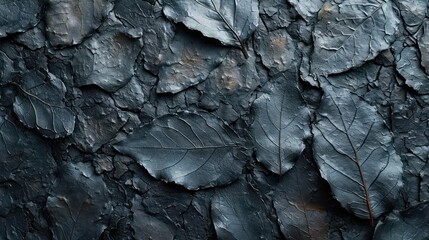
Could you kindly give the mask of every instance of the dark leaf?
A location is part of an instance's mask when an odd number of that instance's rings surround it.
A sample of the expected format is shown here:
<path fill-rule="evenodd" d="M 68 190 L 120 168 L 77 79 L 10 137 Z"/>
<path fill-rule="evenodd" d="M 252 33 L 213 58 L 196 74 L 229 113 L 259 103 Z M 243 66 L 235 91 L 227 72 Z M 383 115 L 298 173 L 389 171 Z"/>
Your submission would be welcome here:
<path fill-rule="evenodd" d="M 34 51 L 34 50 L 42 48 L 45 44 L 46 39 L 44 33 L 43 29 L 44 25 L 41 23 L 35 27 L 17 36 L 16 41 L 24 45 L 30 49 Z"/>
<path fill-rule="evenodd" d="M 226 45 L 240 47 L 247 58 L 247 53 L 243 42 L 251 35 L 258 25 L 259 17 L 258 0 L 238 0 L 234 1 L 226 0 L 185 0 L 181 1 L 171 0 L 164 0 L 163 12 L 166 16 L 176 22 L 181 22 L 189 28 L 193 30 L 199 30 L 204 36 L 217 39 Z"/>
<path fill-rule="evenodd" d="M 261 196 L 246 181 L 242 179 L 225 188 L 217 190 L 211 204 L 212 219 L 216 230 L 217 239 L 246 239 L 250 240 L 255 239 L 275 239 L 279 237 L 275 235 L 276 223 L 271 222 L 267 214 L 267 210 L 265 204 L 262 200 Z"/>
<path fill-rule="evenodd" d="M 295 239 L 299 240 L 310 239 L 328 239 L 328 235 L 331 227 L 330 224 L 331 217 L 330 216 L 331 209 L 334 205 L 333 199 L 328 197 L 330 194 L 329 186 L 323 180 L 315 167 L 311 165 L 310 161 L 302 157 L 296 164 L 294 168 L 283 176 L 280 181 L 273 196 L 274 204 L 278 217 L 279 224 L 283 234 L 286 239 Z"/>
<path fill-rule="evenodd" d="M 101 176 L 95 175 L 91 165 L 83 163 L 67 163 L 60 167 L 59 178 L 56 183 L 47 199 L 46 208 L 50 218 L 50 228 L 53 234 L 54 239 L 66 239 L 70 240 L 85 239 L 98 239 L 106 227 L 101 220 L 102 216 L 108 214 L 110 210 L 108 199 L 108 190 Z"/>
<path fill-rule="evenodd" d="M 270 75 L 274 75 L 280 72 L 288 70 L 294 70 L 300 62 L 296 60 L 300 58 L 299 57 L 296 43 L 287 32 L 286 29 L 281 29 L 273 31 L 267 32 L 262 30 L 258 30 L 256 36 L 257 43 L 257 47 L 256 52 L 260 55 L 262 59 L 262 63 L 270 70 Z"/>
<path fill-rule="evenodd" d="M 50 73 L 45 74 L 38 72 L 30 72 L 25 74 L 18 86 L 20 90 L 13 105 L 14 111 L 26 127 L 35 128 L 46 137 L 53 138 L 63 137 L 69 135 L 74 131 L 75 123 L 75 118 L 73 112 L 64 104 L 63 100 L 65 96 L 66 89 L 62 81 Z"/>
<path fill-rule="evenodd" d="M 132 200 L 132 206 L 131 210 L 133 213 L 133 219 L 132 226 L 134 230 L 134 235 L 136 239 L 148 240 L 153 239 L 174 240 L 174 230 L 169 224 L 165 223 L 157 218 L 146 213 L 141 204 L 142 199 L 141 197 L 137 197 Z"/>
<path fill-rule="evenodd" d="M 428 4 L 428 0 L 394 0 L 392 1 L 396 4 L 399 9 L 406 26 L 407 29 L 413 34 L 417 32 L 421 26 L 421 25 L 424 20 L 427 13 Z"/>
<path fill-rule="evenodd" d="M 366 63 L 360 67 L 343 73 L 341 74 L 337 74 L 326 77 L 322 76 L 318 78 L 323 82 L 329 82 L 329 84 L 339 88 L 344 88 L 354 93 L 359 96 L 364 96 L 367 92 L 370 84 L 375 85 L 381 67 L 373 63 Z"/>
<path fill-rule="evenodd" d="M 254 90 L 259 86 L 261 79 L 255 65 L 256 57 L 252 54 L 246 60 L 238 50 L 233 49 L 229 51 L 224 61 L 214 70 L 210 74 L 206 81 L 196 87 L 203 93 L 200 99 L 200 105 L 209 110 L 221 108 L 222 105 L 228 108 L 232 108 L 230 112 L 234 111 L 238 113 L 237 115 L 244 115 L 248 111 Z"/>
<path fill-rule="evenodd" d="M 106 17 L 113 7 L 112 0 L 47 0 L 47 7 L 45 15 L 47 37 L 51 45 L 61 47 L 79 44 L 84 38 L 98 28 Z"/>
<path fill-rule="evenodd" d="M 97 88 L 88 88 L 81 92 L 81 99 L 75 101 L 79 102 L 78 116 L 76 120 L 76 128 L 72 136 L 73 140 L 80 149 L 87 152 L 95 152 L 103 146 L 107 142 L 115 137 L 120 129 L 125 125 L 128 119 L 126 115 L 115 106 L 115 102 L 109 95 Z"/>
<path fill-rule="evenodd" d="M 139 164 L 146 168 L 150 174 L 156 178 L 182 185 L 189 189 L 195 189 L 211 187 L 226 184 L 238 178 L 246 160 L 241 151 L 247 146 L 246 140 L 243 139 L 220 119 L 208 113 L 183 113 L 166 115 L 155 120 L 150 124 L 144 126 L 133 133 L 123 141 L 115 145 L 115 149 L 124 154 L 135 158 Z"/>
<path fill-rule="evenodd" d="M 376 227 L 374 236 L 373 240 L 393 240 L 400 239 L 425 240 L 429 238 L 429 206 L 428 202 L 424 202 L 400 212 L 394 212 L 390 214 L 382 221 Z"/>
<path fill-rule="evenodd" d="M 295 78 L 289 78 L 284 75 L 267 83 L 262 89 L 252 106 L 255 113 L 255 122 L 251 125 L 251 129 L 256 148 L 256 159 L 265 165 L 269 170 L 277 174 L 281 175 L 293 167 L 294 163 L 305 148 L 304 139 L 310 135 L 310 114 L 301 95 Z"/>
<path fill-rule="evenodd" d="M 174 24 L 169 21 L 163 16 L 161 7 L 158 3 L 154 4 L 150 3 L 150 1 L 134 0 L 116 0 L 114 10 L 115 14 L 121 21 L 125 27 L 131 30 L 141 31 L 143 34 L 142 38 L 144 43 L 143 50 L 144 64 L 145 68 L 157 75 L 160 63 L 171 59 L 166 59 L 163 53 L 168 52 L 169 45 L 174 37 L 175 33 Z"/>
<path fill-rule="evenodd" d="M 371 106 L 355 95 L 343 89 L 327 86 L 323 89 L 325 93 L 317 114 L 317 122 L 313 125 L 314 143 L 314 153 L 323 178 L 327 180 L 330 185 L 335 198 L 339 201 L 344 208 L 361 218 L 370 219 L 373 226 L 374 220 L 393 206 L 402 186 L 402 163 L 393 146 L 392 135 L 374 106 Z"/>
<path fill-rule="evenodd" d="M 115 101 L 116 106 L 120 107 L 122 109 L 127 109 L 135 111 L 138 111 L 142 109 L 145 102 L 145 97 L 144 93 L 143 84 L 141 80 L 136 77 L 132 77 L 130 81 L 123 87 L 114 93 L 113 92 L 112 97 Z"/>
<path fill-rule="evenodd" d="M 74 68 L 75 82 L 77 86 L 82 86 L 94 84 L 109 92 L 114 92 L 129 82 L 134 73 L 134 65 L 137 57 L 143 45 L 141 39 L 130 38 L 127 34 L 115 31 L 110 32 L 105 32 L 101 34 L 96 34 L 82 44 L 77 47 L 77 52 L 74 56 L 72 63 Z"/>
<path fill-rule="evenodd" d="M 14 190 L 9 199 L 18 202 L 35 199 L 34 198 L 45 195 L 45 189 L 49 187 L 49 183 L 53 175 L 52 174 L 56 167 L 55 161 L 52 155 L 49 145 L 39 136 L 18 124 L 14 123 L 18 120 L 6 115 L 0 110 L 0 184 L 12 184 Z M 2 199 L 0 203 L 8 200 Z M 7 211 L 7 209 L 2 209 L 2 211 Z"/>
<path fill-rule="evenodd" d="M 418 49 L 414 47 L 406 47 L 401 49 L 396 56 L 396 68 L 400 75 L 402 75 L 405 79 L 405 83 L 421 94 L 429 94 L 429 78 L 420 64 L 420 60 L 419 56 Z M 398 42 L 399 45 L 403 43 Z"/>
<path fill-rule="evenodd" d="M 166 51 L 161 53 L 164 57 L 159 64 L 160 68 L 158 73 L 159 79 L 157 87 L 157 93 L 176 93 L 205 80 L 208 76 L 224 59 L 227 52 L 227 49 L 223 47 L 206 41 L 189 32 L 183 31 L 177 33 Z"/>
<path fill-rule="evenodd" d="M 290 24 L 295 20 L 294 18 L 296 13 L 290 6 L 287 1 L 281 0 L 259 0 L 259 6 L 260 18 L 262 21 L 264 27 L 266 27 L 268 31 L 271 31 L 286 27 Z"/>
<path fill-rule="evenodd" d="M 19 32 L 23 32 L 35 26 L 39 22 L 40 12 L 42 9 L 43 0 L 0 0 L 0 38 L 15 33 Z"/>
<path fill-rule="evenodd" d="M 345 0 L 338 4 L 331 0 L 324 3 L 319 13 L 319 21 L 316 25 L 313 34 L 315 45 L 311 68 L 313 73 L 324 75 L 343 72 L 351 68 L 362 65 L 366 61 L 373 59 L 383 50 L 387 49 L 394 40 L 398 31 L 399 20 L 392 8 L 392 3 L 388 0 Z"/>

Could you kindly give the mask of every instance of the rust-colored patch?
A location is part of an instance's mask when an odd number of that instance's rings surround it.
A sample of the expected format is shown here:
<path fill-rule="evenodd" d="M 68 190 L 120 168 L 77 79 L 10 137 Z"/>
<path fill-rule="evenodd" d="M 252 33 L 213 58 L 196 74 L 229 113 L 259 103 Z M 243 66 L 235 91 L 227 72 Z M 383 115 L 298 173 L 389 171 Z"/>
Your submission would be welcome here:
<path fill-rule="evenodd" d="M 276 38 L 271 40 L 271 46 L 275 51 L 279 50 L 277 51 L 284 51 L 285 48 L 288 42 L 287 38 Z"/>

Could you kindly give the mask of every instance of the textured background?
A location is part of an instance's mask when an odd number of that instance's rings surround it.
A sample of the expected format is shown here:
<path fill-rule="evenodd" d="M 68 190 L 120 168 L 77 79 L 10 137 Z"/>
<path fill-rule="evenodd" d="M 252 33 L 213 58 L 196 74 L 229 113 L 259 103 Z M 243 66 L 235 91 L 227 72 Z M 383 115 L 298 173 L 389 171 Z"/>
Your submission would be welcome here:
<path fill-rule="evenodd" d="M 0 0 L 0 239 L 63 239 L 74 240 L 104 239 L 363 239 L 429 239 L 429 110 L 429 22 L 427 18 L 428 0 Z"/>

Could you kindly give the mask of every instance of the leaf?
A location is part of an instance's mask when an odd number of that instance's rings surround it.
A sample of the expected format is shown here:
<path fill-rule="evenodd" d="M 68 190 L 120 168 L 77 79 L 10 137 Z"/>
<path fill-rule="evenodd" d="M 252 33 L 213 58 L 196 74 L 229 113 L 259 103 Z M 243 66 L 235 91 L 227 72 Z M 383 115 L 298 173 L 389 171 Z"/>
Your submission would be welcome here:
<path fill-rule="evenodd" d="M 426 17 L 428 5 L 428 1 L 426 0 L 394 0 L 392 1 L 396 4 L 400 11 L 403 20 L 405 24 L 405 26 L 410 33 L 414 34 L 418 31 Z"/>
<path fill-rule="evenodd" d="M 46 31 L 47 37 L 51 45 L 57 47 L 62 47 L 74 45 L 81 43 L 84 38 L 100 27 L 101 24 L 113 7 L 112 0 L 48 0 L 45 18 L 46 22 Z"/>
<path fill-rule="evenodd" d="M 267 32 L 263 30 L 258 30 L 256 34 L 255 33 L 257 46 L 256 52 L 260 55 L 262 59 L 262 63 L 270 70 L 270 75 L 274 75 L 287 70 L 294 70 L 300 62 L 296 60 L 300 58 L 299 57 L 297 49 L 297 44 L 287 32 L 286 29 L 278 29 L 280 30 L 271 31 Z"/>
<path fill-rule="evenodd" d="M 77 47 L 77 52 L 73 57 L 72 63 L 73 67 L 74 79 L 77 86 L 96 85 L 109 92 L 114 92 L 127 84 L 130 80 L 134 73 L 134 66 L 136 59 L 140 52 L 143 45 L 141 39 L 135 39 L 122 32 L 114 31 L 106 31 L 101 34 L 96 34 L 82 44 Z"/>
<path fill-rule="evenodd" d="M 324 83 L 329 82 L 329 84 L 339 88 L 343 88 L 348 90 L 360 96 L 364 96 L 367 92 L 370 84 L 376 85 L 377 79 L 379 76 L 381 67 L 371 62 L 369 62 L 359 67 L 340 74 L 333 75 L 326 77 L 320 76 L 319 78 L 323 84 Z"/>
<path fill-rule="evenodd" d="M 206 41 L 188 31 L 188 32 L 183 31 L 177 33 L 166 51 L 161 53 L 161 54 L 166 56 L 160 61 L 159 78 L 157 89 L 157 93 L 176 93 L 204 81 L 208 76 L 224 59 L 227 52 L 227 49 L 223 47 Z"/>
<path fill-rule="evenodd" d="M 296 10 L 305 20 L 305 21 L 310 22 L 316 15 L 323 5 L 326 0 L 289 0 L 289 2 L 293 5 Z"/>
<path fill-rule="evenodd" d="M 50 226 L 54 239 L 98 239 L 106 227 L 101 221 L 101 217 L 109 213 L 109 202 L 107 198 L 108 190 L 101 176 L 95 175 L 91 165 L 83 163 L 66 163 L 61 166 L 59 173 L 59 178 L 49 196 L 46 203 L 46 210 L 50 217 Z"/>
<path fill-rule="evenodd" d="M 211 204 L 211 211 L 213 223 L 216 231 L 217 239 L 246 239 L 250 240 L 255 239 L 277 239 L 280 237 L 276 235 L 276 225 L 270 221 L 265 204 L 259 194 L 244 180 L 242 179 L 225 188 L 216 191 Z"/>
<path fill-rule="evenodd" d="M 119 109 L 115 106 L 115 102 L 110 95 L 98 88 L 91 88 L 89 87 L 81 91 L 81 96 L 80 103 L 77 110 L 78 114 L 76 121 L 76 128 L 72 135 L 73 140 L 77 147 L 83 151 L 92 153 L 95 152 L 116 136 L 121 128 L 127 123 L 128 119 L 126 115 Z"/>
<path fill-rule="evenodd" d="M 153 239 L 157 239 L 174 240 L 174 232 L 172 228 L 169 224 L 165 223 L 157 218 L 146 213 L 141 205 L 142 198 L 138 196 L 132 200 L 132 206 L 131 210 L 133 213 L 133 219 L 132 226 L 134 231 L 134 235 L 136 239 L 148 240 Z"/>
<path fill-rule="evenodd" d="M 324 95 L 317 113 L 317 122 L 313 125 L 314 143 L 314 154 L 322 176 L 329 183 L 334 196 L 341 204 L 345 208 L 357 216 L 364 219 L 370 219 L 371 225 L 375 224 L 374 220 L 393 206 L 402 186 L 402 162 L 394 149 L 391 133 L 378 113 L 375 107 L 371 106 L 355 95 L 343 89 L 326 86 L 324 90 Z"/>
<path fill-rule="evenodd" d="M 374 236 L 373 240 L 388 240 L 405 239 L 420 240 L 424 240 L 429 238 L 429 202 L 423 202 L 400 212 L 394 212 L 390 214 L 382 221 L 378 224 L 375 230 Z"/>
<path fill-rule="evenodd" d="M 271 171 L 279 175 L 281 175 L 293 167 L 294 163 L 305 148 L 304 139 L 310 135 L 310 114 L 301 95 L 297 85 L 296 78 L 289 78 L 284 74 L 273 81 L 266 84 L 258 95 L 252 106 L 255 113 L 255 120 L 251 126 L 251 130 L 254 140 L 256 148 L 256 159 Z"/>
<path fill-rule="evenodd" d="M 23 202 L 34 199 L 38 197 L 43 197 L 46 193 L 46 188 L 50 185 L 56 165 L 52 155 L 50 146 L 45 142 L 43 138 L 19 124 L 16 124 L 17 120 L 4 112 L 0 110 L 0 184 L 7 184 L 11 183 L 13 187 L 12 198 L 15 202 Z M 7 202 L 4 192 L 0 190 L 0 195 L 5 197 L 0 203 L 3 211 L 8 211 L 3 203 Z"/>
<path fill-rule="evenodd" d="M 180 1 L 172 0 L 163 0 L 163 12 L 168 18 L 176 22 L 180 22 L 190 29 L 200 31 L 204 36 L 217 39 L 226 45 L 240 47 L 247 59 L 248 55 L 244 43 L 244 42 L 254 31 L 258 25 L 259 19 L 258 0 L 252 0 L 184 0 Z"/>
<path fill-rule="evenodd" d="M 232 109 L 228 110 L 229 113 L 234 111 L 241 114 L 245 114 L 250 107 L 253 93 L 260 84 L 261 80 L 255 63 L 257 57 L 252 54 L 246 60 L 238 50 L 232 48 L 228 53 L 223 62 L 215 69 L 211 72 L 207 79 L 203 83 L 196 86 L 202 93 L 199 101 L 202 107 L 205 109 L 215 110 L 222 107 L 222 105 Z M 222 114 L 222 116 L 225 120 L 229 119 L 228 114 Z"/>
<path fill-rule="evenodd" d="M 402 75 L 405 79 L 405 83 L 421 94 L 429 94 L 429 78 L 420 64 L 420 59 L 418 51 L 415 47 L 406 47 L 401 49 L 396 56 L 396 68 L 400 75 Z"/>
<path fill-rule="evenodd" d="M 38 72 L 29 72 L 24 75 L 22 80 L 19 84 L 15 84 L 20 90 L 13 104 L 13 108 L 19 119 L 26 126 L 30 128 L 36 128 L 44 137 L 53 138 L 64 137 L 71 134 L 74 131 L 75 119 L 73 112 L 64 104 L 63 100 L 65 96 L 66 89 L 64 83 L 59 79 L 50 73 L 45 74 Z"/>
<path fill-rule="evenodd" d="M 42 7 L 42 1 L 38 0 L 0 0 L 0 38 L 7 36 L 7 35 L 19 32 L 23 32 L 35 26 L 39 22 L 39 18 Z"/>
<path fill-rule="evenodd" d="M 183 113 L 165 115 L 138 129 L 124 140 L 113 147 L 121 153 L 131 156 L 155 178 L 185 186 L 187 188 L 193 190 L 227 184 L 238 178 L 247 159 L 242 155 L 248 143 L 221 120 L 208 113 Z"/>
<path fill-rule="evenodd" d="M 333 200 L 327 197 L 330 193 L 329 186 L 322 179 L 315 166 L 311 165 L 310 161 L 304 158 L 300 158 L 293 169 L 284 175 L 277 186 L 273 196 L 273 201 L 282 233 L 286 239 L 328 239 L 328 235 L 330 230 L 331 213 L 333 206 Z"/>
<path fill-rule="evenodd" d="M 399 20 L 392 8 L 392 3 L 388 0 L 346 0 L 337 5 L 335 1 L 331 0 L 324 3 L 319 13 L 319 20 L 315 27 L 313 34 L 314 44 L 315 48 L 312 57 L 311 72 L 321 75 L 326 75 L 334 73 L 340 73 L 362 64 L 366 61 L 373 59 L 383 50 L 387 49 L 396 38 L 398 31 Z"/>

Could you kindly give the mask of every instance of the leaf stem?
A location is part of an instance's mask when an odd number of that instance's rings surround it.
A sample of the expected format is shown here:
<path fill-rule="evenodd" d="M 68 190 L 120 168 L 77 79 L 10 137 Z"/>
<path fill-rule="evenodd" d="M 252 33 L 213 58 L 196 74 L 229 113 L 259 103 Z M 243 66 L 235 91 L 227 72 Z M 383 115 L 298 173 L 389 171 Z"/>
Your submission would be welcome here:
<path fill-rule="evenodd" d="M 216 6 L 213 0 L 211 0 L 211 2 L 215 11 L 220 17 L 222 20 L 227 26 L 233 34 L 235 38 L 236 38 L 240 45 L 241 50 L 243 53 L 246 59 L 250 58 L 249 57 L 248 53 L 243 42 L 240 37 L 230 24 L 219 11 Z"/>

